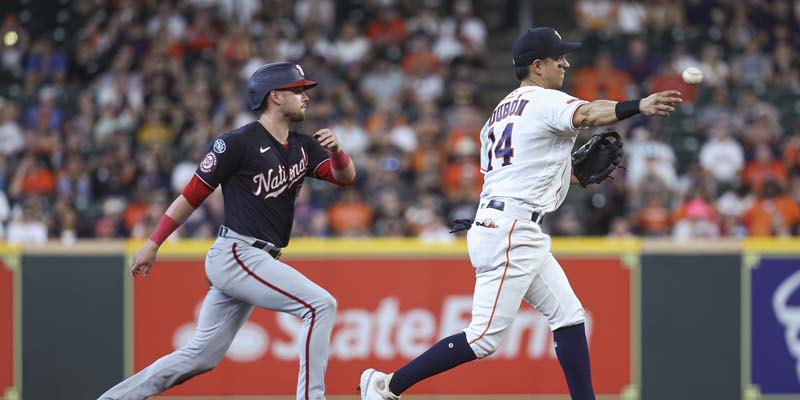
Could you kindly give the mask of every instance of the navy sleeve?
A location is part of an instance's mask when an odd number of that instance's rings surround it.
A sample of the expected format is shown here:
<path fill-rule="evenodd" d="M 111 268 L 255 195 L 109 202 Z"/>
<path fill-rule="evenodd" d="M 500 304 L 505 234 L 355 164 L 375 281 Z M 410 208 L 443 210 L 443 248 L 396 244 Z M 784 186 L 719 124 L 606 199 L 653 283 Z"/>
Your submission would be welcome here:
<path fill-rule="evenodd" d="M 208 152 L 203 158 L 196 170 L 196 175 L 206 184 L 213 189 L 228 179 L 239 166 L 242 159 L 243 149 L 234 136 L 225 135 L 214 140 L 210 147 Z"/>
<path fill-rule="evenodd" d="M 306 173 L 306 176 L 317 178 L 316 172 L 319 166 L 330 157 L 328 151 L 319 144 L 313 137 L 305 135 L 300 135 L 303 139 L 304 147 L 309 157 L 309 167 Z"/>

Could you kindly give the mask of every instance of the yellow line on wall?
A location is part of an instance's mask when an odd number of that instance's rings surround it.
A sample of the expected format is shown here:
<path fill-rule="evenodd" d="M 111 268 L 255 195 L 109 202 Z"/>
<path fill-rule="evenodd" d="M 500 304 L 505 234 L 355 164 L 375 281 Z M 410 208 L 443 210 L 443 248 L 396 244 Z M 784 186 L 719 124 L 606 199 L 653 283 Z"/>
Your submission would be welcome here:
<path fill-rule="evenodd" d="M 158 256 L 192 256 L 190 257 L 204 256 L 214 241 L 210 240 L 182 240 L 180 241 L 167 241 L 162 244 L 158 252 Z M 143 240 L 125 240 L 124 250 L 126 255 L 131 255 L 143 245 L 145 241 Z"/>
<path fill-rule="evenodd" d="M 365 256 L 400 255 L 412 257 L 427 256 L 444 256 L 467 257 L 466 239 L 458 239 L 451 242 L 425 242 L 412 238 L 390 239 L 342 239 L 338 238 L 320 239 L 303 239 L 292 239 L 284 253 L 287 257 L 320 256 L 324 257 L 339 256 Z M 553 240 L 553 252 L 560 254 L 614 254 L 635 253 L 641 250 L 641 239 L 575 238 L 559 238 Z M 160 256 L 201 256 L 205 254 L 213 242 L 209 240 L 182 240 L 184 241 L 165 242 L 159 251 Z M 125 248 L 126 254 L 131 254 L 144 243 L 140 240 L 126 241 Z"/>
<path fill-rule="evenodd" d="M 668 239 L 616 239 L 600 237 L 585 237 L 581 238 L 553 238 L 552 251 L 557 255 L 582 255 L 641 253 L 694 253 L 701 249 L 722 253 L 753 253 L 796 254 L 800 253 L 800 238 L 781 239 L 775 238 L 722 239 L 711 241 L 676 242 Z M 353 239 L 330 238 L 324 239 L 299 238 L 292 240 L 289 246 L 284 252 L 288 257 L 309 257 L 395 255 L 414 257 L 426 256 L 467 257 L 466 242 L 463 238 L 443 243 L 427 243 L 414 238 L 388 239 L 377 238 Z M 130 255 L 145 242 L 141 240 L 109 241 L 82 240 L 79 246 L 54 245 L 46 249 L 40 247 L 26 247 L 0 242 L 0 254 L 44 254 L 46 250 L 55 254 L 72 254 L 82 249 L 82 254 L 99 254 L 122 251 Z M 211 239 L 193 240 L 165 241 L 159 252 L 159 256 L 178 257 L 203 257 L 213 242 Z"/>
<path fill-rule="evenodd" d="M 0 254 L 11 255 L 12 255 L 16 256 L 21 254 L 21 250 L 22 250 L 21 246 L 7 243 L 5 242 L 0 242 Z"/>
<path fill-rule="evenodd" d="M 788 254 L 796 254 L 800 253 L 800 239 L 794 238 L 748 238 L 743 241 L 742 248 L 743 252 L 767 253 Z"/>

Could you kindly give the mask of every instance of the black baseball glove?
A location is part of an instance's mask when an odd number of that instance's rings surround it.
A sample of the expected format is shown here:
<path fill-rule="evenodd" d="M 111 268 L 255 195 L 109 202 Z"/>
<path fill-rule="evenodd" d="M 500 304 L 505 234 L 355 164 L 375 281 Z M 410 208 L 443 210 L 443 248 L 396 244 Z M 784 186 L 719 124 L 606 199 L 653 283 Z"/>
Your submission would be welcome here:
<path fill-rule="evenodd" d="M 614 131 L 609 131 L 593 135 L 591 139 L 572 154 L 572 165 L 575 177 L 578 179 L 580 186 L 585 187 L 592 183 L 599 183 L 607 179 L 614 170 L 619 167 L 624 153 L 623 148 L 623 143 L 619 134 Z"/>

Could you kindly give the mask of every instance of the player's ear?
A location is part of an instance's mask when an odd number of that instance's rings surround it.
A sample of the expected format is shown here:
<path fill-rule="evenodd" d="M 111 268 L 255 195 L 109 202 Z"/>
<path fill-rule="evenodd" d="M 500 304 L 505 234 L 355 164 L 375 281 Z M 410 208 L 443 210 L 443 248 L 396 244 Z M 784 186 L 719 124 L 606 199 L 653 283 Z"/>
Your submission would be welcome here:
<path fill-rule="evenodd" d="M 540 59 L 535 59 L 532 63 L 530 67 L 531 74 L 532 73 L 533 73 L 537 75 L 541 75 L 542 72 L 544 67 L 544 61 Z"/>
<path fill-rule="evenodd" d="M 281 105 L 282 103 L 281 91 L 277 90 L 271 90 L 268 95 L 269 99 L 269 100 L 278 105 Z"/>

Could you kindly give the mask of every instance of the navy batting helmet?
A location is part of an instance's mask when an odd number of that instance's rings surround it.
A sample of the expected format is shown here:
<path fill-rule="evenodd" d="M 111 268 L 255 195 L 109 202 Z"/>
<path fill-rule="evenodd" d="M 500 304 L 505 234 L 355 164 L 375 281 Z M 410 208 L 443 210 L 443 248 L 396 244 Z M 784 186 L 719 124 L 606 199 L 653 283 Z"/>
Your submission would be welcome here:
<path fill-rule="evenodd" d="M 305 79 L 303 70 L 299 65 L 289 62 L 277 62 L 264 65 L 254 72 L 248 81 L 248 97 L 251 110 L 258 110 L 261 106 L 266 96 L 271 90 L 296 88 L 301 87 L 310 88 L 316 86 L 317 82 Z"/>

